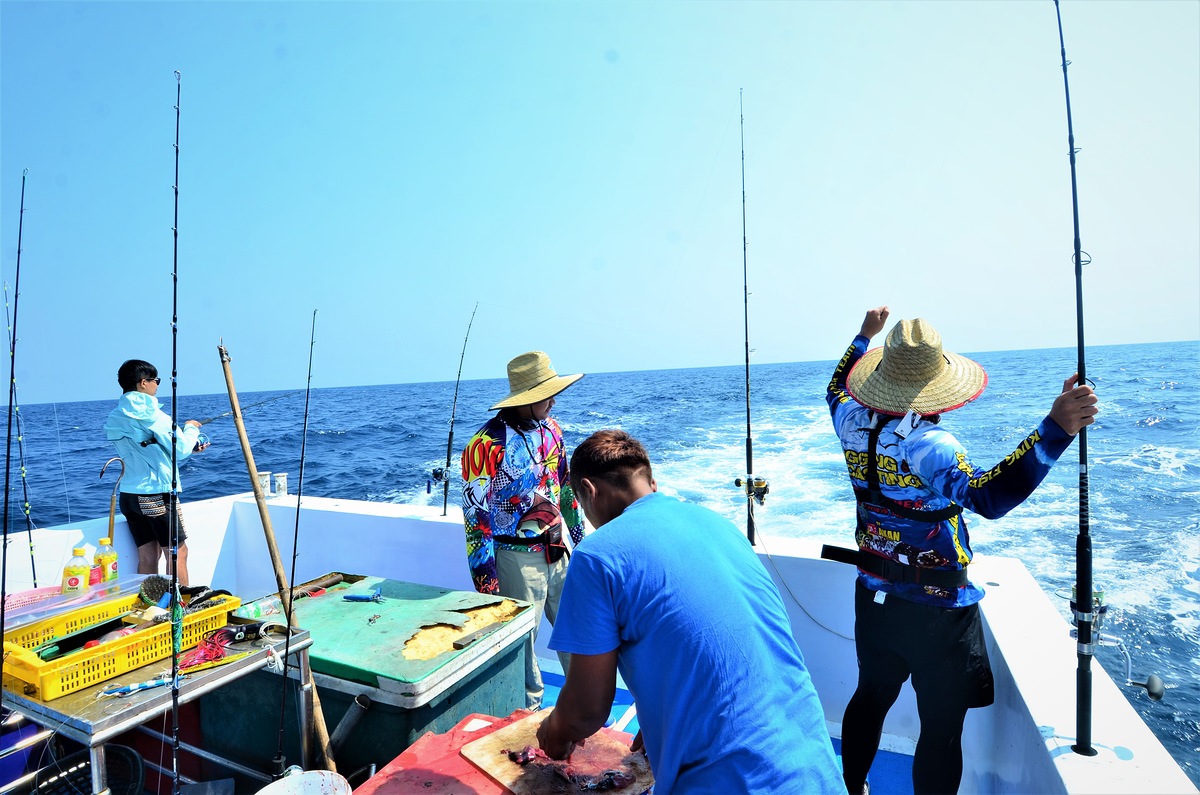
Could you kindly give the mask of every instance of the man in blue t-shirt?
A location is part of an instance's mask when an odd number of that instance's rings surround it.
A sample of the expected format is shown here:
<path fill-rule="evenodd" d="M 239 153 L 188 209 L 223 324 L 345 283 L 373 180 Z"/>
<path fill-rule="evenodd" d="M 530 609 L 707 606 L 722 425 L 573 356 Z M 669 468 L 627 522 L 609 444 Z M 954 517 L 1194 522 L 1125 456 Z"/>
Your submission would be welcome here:
<path fill-rule="evenodd" d="M 572 486 L 588 518 L 597 529 L 577 546 L 568 572 L 550 647 L 572 655 L 571 667 L 553 713 L 541 724 L 537 739 L 548 756 L 561 759 L 602 727 L 611 710 L 618 669 L 635 700 L 641 729 L 633 748 L 644 748 L 655 775 L 655 794 L 845 793 L 843 783 L 818 699 L 777 588 L 745 538 L 729 521 L 706 509 L 658 493 L 645 447 L 622 430 L 603 430 L 592 435 L 575 450 L 570 464 Z"/>

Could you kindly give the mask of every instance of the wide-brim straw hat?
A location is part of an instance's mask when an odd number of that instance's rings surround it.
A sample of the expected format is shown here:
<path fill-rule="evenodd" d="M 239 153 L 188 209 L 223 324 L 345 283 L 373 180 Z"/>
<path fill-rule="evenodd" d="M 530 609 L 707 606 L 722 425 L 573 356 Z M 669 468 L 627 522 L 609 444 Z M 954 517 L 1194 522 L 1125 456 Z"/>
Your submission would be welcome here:
<path fill-rule="evenodd" d="M 884 346 L 866 352 L 855 365 L 848 376 L 847 390 L 857 402 L 880 413 L 901 416 L 911 411 L 921 415 L 933 415 L 956 409 L 977 398 L 986 386 L 988 378 L 985 369 L 973 360 L 943 350 L 940 334 L 929 322 L 919 318 L 898 322 L 887 336 Z"/>
<path fill-rule="evenodd" d="M 553 368 L 549 356 L 540 350 L 519 355 L 510 361 L 507 368 L 510 387 L 510 395 L 490 408 L 491 410 L 535 404 L 558 394 L 582 378 L 584 374 L 576 374 L 560 377 Z"/>

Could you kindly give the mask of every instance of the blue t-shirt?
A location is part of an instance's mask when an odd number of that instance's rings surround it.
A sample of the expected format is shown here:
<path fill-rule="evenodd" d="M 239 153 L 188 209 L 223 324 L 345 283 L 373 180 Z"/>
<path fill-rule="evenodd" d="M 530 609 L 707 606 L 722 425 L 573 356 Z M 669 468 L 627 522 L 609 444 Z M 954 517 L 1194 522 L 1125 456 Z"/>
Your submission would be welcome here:
<path fill-rule="evenodd" d="M 708 510 L 656 492 L 640 499 L 580 543 L 572 554 L 550 648 L 574 654 L 603 654 L 618 648 L 618 669 L 635 700 L 646 749 L 656 780 L 655 794 L 844 793 L 845 789 L 818 699 L 777 588 L 745 537 L 727 520 Z"/>

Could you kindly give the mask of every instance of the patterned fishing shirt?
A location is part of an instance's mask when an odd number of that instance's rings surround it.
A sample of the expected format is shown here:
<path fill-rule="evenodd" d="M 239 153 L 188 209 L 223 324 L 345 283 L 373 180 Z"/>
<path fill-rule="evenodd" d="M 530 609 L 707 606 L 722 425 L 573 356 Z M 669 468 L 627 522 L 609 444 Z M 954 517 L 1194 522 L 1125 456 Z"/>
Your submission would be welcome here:
<path fill-rule="evenodd" d="M 988 519 L 1000 518 L 1022 503 L 1038 486 L 1073 439 L 1048 415 L 1013 451 L 988 471 L 973 464 L 957 439 L 934 422 L 924 419 L 903 438 L 895 433 L 898 422 L 889 423 L 879 435 L 876 456 L 880 489 L 885 497 L 915 510 L 938 511 L 955 503 Z M 861 551 L 910 565 L 947 570 L 963 569 L 973 557 L 964 513 L 935 523 L 904 518 L 883 507 L 860 500 L 855 538 Z M 863 497 L 867 491 L 868 434 L 874 413 L 854 400 L 845 389 L 849 371 L 867 350 L 868 338 L 858 335 L 840 360 L 829 384 L 826 397 L 856 495 Z M 871 590 L 893 593 L 912 601 L 944 607 L 962 607 L 982 600 L 984 590 L 971 583 L 956 589 L 887 580 L 859 569 L 858 579 Z"/>
<path fill-rule="evenodd" d="M 463 485 L 462 497 L 468 561 L 474 585 L 480 593 L 499 593 L 495 561 L 496 548 L 544 553 L 544 544 L 514 545 L 496 541 L 496 537 L 532 538 L 538 536 L 547 523 L 560 517 L 573 545 L 584 538 L 584 525 L 578 503 L 568 482 L 568 463 L 560 425 L 549 417 L 530 431 L 521 432 L 509 426 L 497 414 L 479 429 L 466 445 L 461 458 Z"/>

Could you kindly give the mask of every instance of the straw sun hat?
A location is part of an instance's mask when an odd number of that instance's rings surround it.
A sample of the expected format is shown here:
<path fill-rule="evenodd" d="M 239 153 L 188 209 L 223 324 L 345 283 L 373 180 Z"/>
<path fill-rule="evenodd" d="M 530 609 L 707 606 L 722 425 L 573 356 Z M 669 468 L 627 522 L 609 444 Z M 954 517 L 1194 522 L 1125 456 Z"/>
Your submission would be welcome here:
<path fill-rule="evenodd" d="M 887 336 L 884 346 L 866 352 L 848 375 L 847 390 L 857 402 L 880 413 L 902 416 L 911 411 L 921 415 L 939 414 L 960 407 L 980 396 L 987 384 L 987 375 L 982 366 L 972 360 L 943 350 L 940 334 L 930 323 L 922 319 L 899 321 Z"/>
<path fill-rule="evenodd" d="M 556 395 L 582 378 L 583 374 L 559 376 L 553 368 L 546 352 L 534 351 L 519 355 L 510 361 L 507 368 L 510 387 L 510 394 L 503 400 L 492 406 L 490 410 L 529 405 L 540 402 Z"/>

